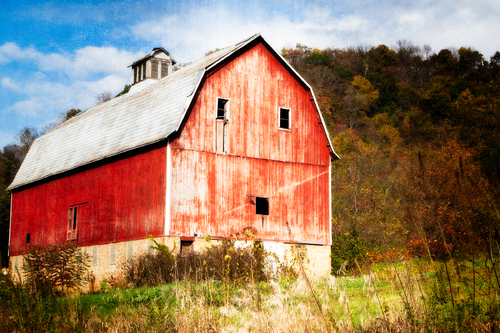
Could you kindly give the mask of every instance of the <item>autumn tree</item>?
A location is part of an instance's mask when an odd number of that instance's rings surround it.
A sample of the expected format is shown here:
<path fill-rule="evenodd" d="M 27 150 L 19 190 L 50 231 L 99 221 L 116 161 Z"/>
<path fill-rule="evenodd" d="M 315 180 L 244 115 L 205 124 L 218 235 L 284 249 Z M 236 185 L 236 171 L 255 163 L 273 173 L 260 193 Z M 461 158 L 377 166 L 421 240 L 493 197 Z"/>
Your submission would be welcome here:
<path fill-rule="evenodd" d="M 379 93 L 367 79 L 359 75 L 354 77 L 353 81 L 347 89 L 344 101 L 345 102 L 344 117 L 350 129 L 351 128 L 355 128 L 358 124 L 360 118 L 365 116 L 375 102 L 379 98 Z"/>

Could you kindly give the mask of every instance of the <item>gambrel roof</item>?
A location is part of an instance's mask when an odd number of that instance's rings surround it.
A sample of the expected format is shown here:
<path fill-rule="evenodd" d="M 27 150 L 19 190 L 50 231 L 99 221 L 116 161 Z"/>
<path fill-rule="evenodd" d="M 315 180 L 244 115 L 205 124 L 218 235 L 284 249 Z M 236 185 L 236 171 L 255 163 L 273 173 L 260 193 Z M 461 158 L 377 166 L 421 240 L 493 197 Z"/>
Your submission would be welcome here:
<path fill-rule="evenodd" d="M 67 121 L 48 133 L 35 140 L 9 189 L 10 190 L 113 156 L 166 139 L 179 129 L 186 114 L 207 72 L 220 66 L 233 55 L 256 43 L 262 42 L 301 83 L 307 90 L 313 91 L 300 76 L 267 42 L 261 35 L 257 34 L 246 40 L 210 54 L 140 90 L 133 91 L 96 106 Z M 316 107 L 329 145 L 332 158 L 339 159 L 333 149 L 317 103 Z"/>

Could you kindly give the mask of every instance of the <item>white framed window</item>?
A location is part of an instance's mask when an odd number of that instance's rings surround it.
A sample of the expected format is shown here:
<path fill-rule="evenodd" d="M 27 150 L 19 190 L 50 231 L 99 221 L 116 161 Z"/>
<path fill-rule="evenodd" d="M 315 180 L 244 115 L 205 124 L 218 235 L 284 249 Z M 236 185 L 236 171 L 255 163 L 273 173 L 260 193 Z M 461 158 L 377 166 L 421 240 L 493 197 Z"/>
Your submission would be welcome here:
<path fill-rule="evenodd" d="M 228 131 L 229 113 L 230 115 L 229 106 L 229 98 L 224 98 L 218 97 L 216 101 L 216 109 L 215 111 L 216 115 L 215 124 L 214 147 L 214 151 L 219 154 L 227 154 L 229 144 Z"/>
<path fill-rule="evenodd" d="M 287 130 L 291 130 L 291 109 L 289 108 L 280 107 L 278 113 L 279 129 Z"/>

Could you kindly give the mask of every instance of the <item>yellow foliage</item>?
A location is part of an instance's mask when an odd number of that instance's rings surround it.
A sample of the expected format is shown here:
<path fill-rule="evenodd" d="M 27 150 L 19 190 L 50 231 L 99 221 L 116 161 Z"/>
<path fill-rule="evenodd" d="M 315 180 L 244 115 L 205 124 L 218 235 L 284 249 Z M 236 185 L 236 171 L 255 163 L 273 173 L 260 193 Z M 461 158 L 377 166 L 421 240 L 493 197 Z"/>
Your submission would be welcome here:
<path fill-rule="evenodd" d="M 378 133 L 383 141 L 392 146 L 396 147 L 400 145 L 402 140 L 397 129 L 390 125 L 386 124 L 381 127 L 378 131 Z"/>
<path fill-rule="evenodd" d="M 379 97 L 379 93 L 367 79 L 361 76 L 357 75 L 356 77 L 355 75 L 353 82 L 351 83 L 351 87 L 356 90 L 365 97 L 368 101 L 370 103 L 374 102 Z"/>
<path fill-rule="evenodd" d="M 382 114 L 378 114 L 373 117 L 373 122 L 374 122 L 376 127 L 379 128 L 385 125 L 391 124 L 391 121 L 388 114 L 386 113 L 380 113 Z"/>

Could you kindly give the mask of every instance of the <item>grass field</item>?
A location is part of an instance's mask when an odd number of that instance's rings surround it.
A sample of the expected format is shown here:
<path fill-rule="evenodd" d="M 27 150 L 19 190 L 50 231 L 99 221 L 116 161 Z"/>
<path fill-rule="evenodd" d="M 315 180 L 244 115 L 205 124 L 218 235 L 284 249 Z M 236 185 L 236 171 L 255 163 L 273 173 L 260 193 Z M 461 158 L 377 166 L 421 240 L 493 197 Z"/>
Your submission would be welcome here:
<path fill-rule="evenodd" d="M 369 274 L 318 279 L 308 281 L 303 277 L 250 284 L 223 283 L 215 280 L 186 282 L 182 281 L 155 287 L 109 289 L 105 292 L 67 297 L 51 297 L 28 300 L 21 297 L 26 291 L 19 286 L 8 290 L 2 283 L 2 294 L 10 293 L 11 302 L 2 305 L 1 324 L 7 331 L 18 332 L 191 332 L 341 332 L 349 331 L 392 332 L 493 332 L 498 326 L 500 308 L 498 279 L 493 265 L 487 261 L 442 263 L 413 259 L 395 264 L 390 263 L 373 265 Z"/>
<path fill-rule="evenodd" d="M 229 241 L 210 247 L 206 251 L 186 256 L 172 253 L 167 247 L 156 244 L 155 251 L 134 259 L 134 264 L 124 268 L 120 278 L 102 283 L 99 291 L 85 294 L 78 289 L 66 289 L 54 279 L 46 279 L 39 267 L 45 267 L 44 259 L 61 252 L 59 248 L 33 251 L 41 259 L 33 261 L 38 264 L 24 283 L 9 275 L 0 277 L 0 332 L 497 332 L 500 328 L 500 286 L 497 262 L 490 259 L 497 257 L 490 252 L 482 257 L 477 254 L 468 258 L 440 261 L 404 256 L 390 257 L 379 263 L 370 262 L 356 263 L 357 269 L 346 275 L 317 278 L 303 270 L 300 255 L 293 266 L 280 266 L 279 273 L 266 270 L 266 258 L 273 258 L 256 243 L 252 247 L 237 249 Z M 80 275 L 71 280 L 67 278 L 74 268 L 60 269 L 57 277 L 64 276 L 76 285 Z M 68 247 L 68 253 L 78 253 Z"/>

